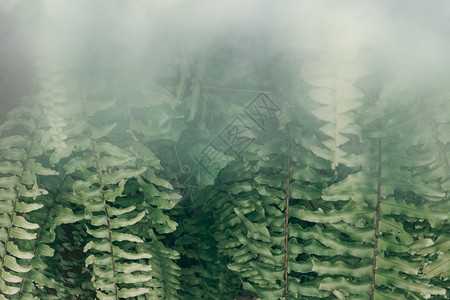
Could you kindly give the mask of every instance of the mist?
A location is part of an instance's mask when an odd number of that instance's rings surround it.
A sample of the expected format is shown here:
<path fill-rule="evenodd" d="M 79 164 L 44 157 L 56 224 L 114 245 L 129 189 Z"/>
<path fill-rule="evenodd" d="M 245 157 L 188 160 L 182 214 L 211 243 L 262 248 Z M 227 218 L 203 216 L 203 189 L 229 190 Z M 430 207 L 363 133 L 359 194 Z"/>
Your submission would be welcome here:
<path fill-rule="evenodd" d="M 159 65 L 178 63 L 182 60 L 200 56 L 216 45 L 225 45 L 242 56 L 262 61 L 269 59 L 275 55 L 287 55 L 299 60 L 324 57 L 332 61 L 353 59 L 357 56 L 371 70 L 381 74 L 413 77 L 418 84 L 429 84 L 437 81 L 445 82 L 450 76 L 450 4 L 446 1 L 278 1 L 176 1 L 45 1 L 3 0 L 0 4 L 0 92 L 2 114 L 17 103 L 18 99 L 35 91 L 38 60 L 50 60 L 60 68 L 71 70 L 87 59 L 94 59 L 107 65 L 114 65 L 113 69 L 147 73 L 157 75 Z"/>
<path fill-rule="evenodd" d="M 136 299 L 332 299 L 441 299 L 450 297 L 448 286 L 450 185 L 450 1 L 396 0 L 279 0 L 0 0 L 0 299 Z"/>

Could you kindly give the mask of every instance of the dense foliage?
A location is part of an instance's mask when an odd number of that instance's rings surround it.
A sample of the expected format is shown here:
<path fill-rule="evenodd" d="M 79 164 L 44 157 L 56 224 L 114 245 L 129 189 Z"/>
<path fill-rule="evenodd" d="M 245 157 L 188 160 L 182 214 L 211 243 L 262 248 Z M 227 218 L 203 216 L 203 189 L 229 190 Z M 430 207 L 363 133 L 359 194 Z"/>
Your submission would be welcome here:
<path fill-rule="evenodd" d="M 449 231 L 450 191 L 450 91 L 447 83 L 418 84 L 407 74 L 384 74 L 365 67 L 365 57 L 357 54 L 342 60 L 331 53 L 298 59 L 286 54 L 251 56 L 232 47 L 217 45 L 204 54 L 159 66 L 157 72 L 123 70 L 109 60 L 93 54 L 75 69 L 62 68 L 57 61 L 45 56 L 36 58 L 37 92 L 24 98 L 7 116 L 0 129 L 0 299 L 234 299 L 247 296 L 269 299 L 441 299 L 450 297 L 450 236 Z"/>

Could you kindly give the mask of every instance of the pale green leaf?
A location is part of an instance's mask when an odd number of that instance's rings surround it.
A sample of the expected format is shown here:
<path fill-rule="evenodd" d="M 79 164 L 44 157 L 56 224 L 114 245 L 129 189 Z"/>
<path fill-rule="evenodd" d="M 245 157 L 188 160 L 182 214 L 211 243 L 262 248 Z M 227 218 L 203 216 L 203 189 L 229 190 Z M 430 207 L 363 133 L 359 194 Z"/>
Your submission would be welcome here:
<path fill-rule="evenodd" d="M 144 242 L 141 238 L 135 235 L 124 233 L 113 232 L 112 231 L 111 236 L 112 241 L 127 241 L 140 243 Z"/>
<path fill-rule="evenodd" d="M 276 269 L 273 265 L 269 265 L 258 261 L 251 261 L 250 260 L 249 265 L 258 272 L 263 279 L 268 281 L 269 282 L 274 282 L 278 279 L 283 277 L 284 273 L 284 270 L 280 268 Z"/>
<path fill-rule="evenodd" d="M 417 250 L 416 253 L 421 254 L 426 254 L 435 253 L 439 251 L 447 251 L 450 247 L 450 234 L 446 233 L 444 233 L 440 235 L 439 236 L 434 243 L 431 240 L 430 243 L 431 244 L 423 245 L 423 247 L 416 247 Z"/>
<path fill-rule="evenodd" d="M 291 206 L 289 210 L 290 216 L 303 220 L 311 222 L 320 223 L 337 223 L 343 221 L 347 223 L 352 223 L 362 218 L 367 220 L 374 212 L 366 208 L 362 207 L 354 207 L 350 209 L 341 211 L 342 210 L 332 210 L 328 212 L 325 212 L 320 209 L 317 211 L 308 211 L 300 208 L 296 206 Z"/>
<path fill-rule="evenodd" d="M 88 250 L 93 249 L 104 252 L 108 252 L 109 253 L 111 249 L 110 250 L 110 245 L 108 241 L 104 239 L 99 242 L 89 241 L 85 246 L 83 250 L 83 252 L 87 252 Z"/>
<path fill-rule="evenodd" d="M 148 253 L 133 253 L 127 252 L 116 246 L 113 246 L 114 255 L 118 257 L 131 260 L 148 259 L 152 257 L 152 255 Z"/>
<path fill-rule="evenodd" d="M 118 272 L 125 273 L 131 273 L 137 271 L 145 272 L 146 271 L 151 271 L 152 269 L 153 268 L 149 265 L 145 265 L 140 263 L 126 263 L 120 262 L 116 264 L 116 268 Z"/>
<path fill-rule="evenodd" d="M 58 175 L 58 172 L 56 171 L 42 166 L 41 163 L 37 162 L 33 159 L 29 159 L 27 162 L 26 166 L 28 170 L 30 170 L 33 174 L 37 174 L 47 176 L 54 175 Z"/>
<path fill-rule="evenodd" d="M 357 265 L 349 265 L 341 261 L 332 262 L 315 260 L 313 258 L 312 263 L 312 271 L 319 273 L 317 274 L 326 275 L 328 274 L 333 275 L 342 275 L 354 277 L 363 277 L 370 276 L 372 269 L 371 265 L 371 261 L 366 261 L 365 263 L 361 263 Z"/>
<path fill-rule="evenodd" d="M 152 278 L 152 276 L 150 275 L 141 275 L 143 274 L 136 275 L 128 273 L 120 273 L 116 275 L 117 281 L 117 282 L 121 283 L 125 283 L 132 284 L 139 282 L 149 282 Z"/>
<path fill-rule="evenodd" d="M 49 246 L 45 244 L 40 243 L 37 247 L 36 250 L 36 256 L 41 256 L 52 257 L 54 254 L 54 249 Z"/>
<path fill-rule="evenodd" d="M 264 224 L 258 223 L 254 223 L 247 219 L 241 211 L 236 207 L 235 206 L 234 211 L 236 214 L 242 221 L 247 230 L 247 235 L 252 238 L 264 241 L 270 242 L 270 234 L 268 230 Z"/>
<path fill-rule="evenodd" d="M 8 189 L 14 188 L 19 182 L 19 177 L 14 175 L 10 175 L 12 176 L 6 176 L 0 177 L 0 187 Z"/>
<path fill-rule="evenodd" d="M 103 174 L 102 179 L 104 184 L 116 184 L 125 179 L 134 178 L 141 174 L 142 173 L 146 170 L 146 166 L 138 169 L 121 169 L 114 172 L 110 174 Z"/>
<path fill-rule="evenodd" d="M 4 281 L 12 283 L 20 283 L 22 280 L 22 278 L 18 276 L 14 275 L 9 272 L 5 270 L 2 270 L 1 277 Z"/>
<path fill-rule="evenodd" d="M 377 265 L 377 269 L 393 270 L 406 273 L 406 274 L 417 275 L 419 271 L 420 267 L 420 266 L 417 262 L 411 261 L 406 260 L 399 257 L 391 256 L 386 257 L 383 255 L 378 254 L 376 263 Z"/>
<path fill-rule="evenodd" d="M 29 197 L 34 199 L 39 196 L 48 194 L 48 192 L 47 190 L 38 188 L 37 184 L 35 183 L 32 189 L 27 189 L 25 186 L 21 185 L 20 184 L 19 191 L 19 196 L 25 197 Z"/>
<path fill-rule="evenodd" d="M 105 125 L 100 128 L 91 127 L 91 130 L 92 138 L 95 139 L 101 138 L 107 135 L 116 127 L 117 123 L 116 121 L 115 123 L 113 123 Z"/>
<path fill-rule="evenodd" d="M 436 295 L 445 295 L 447 291 L 443 288 L 438 287 L 422 283 L 401 277 L 398 273 L 392 272 L 384 272 L 378 271 L 375 277 L 375 283 L 378 285 L 390 285 L 394 286 L 398 288 L 420 293 L 424 295 L 429 295 L 427 294 Z"/>
<path fill-rule="evenodd" d="M 328 277 L 321 280 L 319 284 L 319 290 L 344 290 L 350 294 L 358 293 L 370 293 L 370 284 L 368 281 L 364 282 L 353 282 L 343 277 L 339 277 L 335 278 Z"/>
<path fill-rule="evenodd" d="M 10 236 L 14 238 L 28 240 L 32 240 L 36 238 L 36 233 L 31 233 L 21 228 L 17 227 L 11 227 L 10 232 Z"/>
<path fill-rule="evenodd" d="M 118 292 L 119 297 L 129 298 L 130 297 L 135 297 L 144 294 L 148 294 L 150 291 L 150 289 L 148 288 L 121 288 Z"/>
<path fill-rule="evenodd" d="M 108 142 L 99 142 L 101 143 L 96 143 L 95 148 L 97 153 L 100 154 L 103 152 L 116 157 L 120 157 L 125 158 L 129 156 L 129 154 L 127 151 L 123 150 L 116 146 Z"/>
<path fill-rule="evenodd" d="M 26 203 L 21 201 L 17 201 L 16 206 L 16 210 L 17 212 L 26 213 L 34 211 L 39 209 L 45 205 L 38 203 Z"/>
<path fill-rule="evenodd" d="M 0 199 L 3 201 L 10 200 L 14 200 L 16 196 L 15 191 L 12 189 L 4 189 L 0 188 Z"/>
<path fill-rule="evenodd" d="M 7 285 L 5 281 L 2 279 L 0 279 L 0 291 L 5 294 L 8 295 L 12 295 L 17 294 L 20 290 L 20 288 L 19 287 L 11 286 Z M 5 296 L 4 299 L 7 299 Z"/>
<path fill-rule="evenodd" d="M 2 161 L 4 162 L 0 162 L 0 172 L 4 174 L 8 174 L 8 173 L 19 176 L 21 174 L 23 167 L 22 163 L 18 161 L 13 163 L 8 161 Z"/>
<path fill-rule="evenodd" d="M 17 258 L 24 259 L 32 259 L 34 256 L 35 255 L 31 252 L 26 252 L 19 250 L 18 246 L 11 241 L 10 241 L 6 243 L 6 248 L 7 252 Z"/>
<path fill-rule="evenodd" d="M 123 217 L 119 216 L 115 218 L 110 220 L 110 228 L 115 229 L 113 228 L 118 228 L 130 226 L 135 224 L 141 220 L 145 215 L 145 211 L 143 211 L 137 215 L 133 218 L 129 219 L 121 218 Z"/>
<path fill-rule="evenodd" d="M 40 227 L 38 224 L 28 222 L 23 216 L 18 215 L 14 215 L 12 220 L 12 224 L 18 227 L 26 229 L 36 229 Z"/>
<path fill-rule="evenodd" d="M 8 136 L 0 138 L 0 150 L 17 147 L 18 148 L 25 148 L 29 145 L 28 144 L 29 141 L 27 136 L 17 135 L 11 135 L 13 136 Z"/>
<path fill-rule="evenodd" d="M 153 169 L 149 168 L 148 167 L 146 171 L 143 175 L 142 173 L 142 177 L 144 177 L 150 181 L 152 183 L 159 186 L 164 187 L 170 190 L 173 190 L 173 186 L 166 180 L 163 179 L 156 176 Z"/>
<path fill-rule="evenodd" d="M 80 216 L 75 214 L 69 207 L 62 207 L 64 206 L 57 204 L 59 205 L 55 205 L 52 209 L 52 213 L 55 215 L 54 220 L 55 225 L 66 224 L 74 223 L 84 219 L 84 216 Z"/>
<path fill-rule="evenodd" d="M 15 257 L 9 255 L 5 255 L 4 258 L 4 266 L 5 266 L 11 270 L 20 273 L 25 273 L 30 271 L 31 270 L 31 266 L 24 267 L 18 264 Z"/>
<path fill-rule="evenodd" d="M 448 273 L 450 269 L 450 258 L 449 258 L 444 254 L 442 254 L 439 258 L 424 267 L 422 272 L 426 278 L 431 278 L 439 275 Z"/>
<path fill-rule="evenodd" d="M 118 208 L 109 206 L 107 208 L 108 214 L 110 217 L 113 216 L 119 216 L 126 213 L 130 212 L 136 209 L 136 207 L 134 206 L 130 206 L 122 208 Z"/>

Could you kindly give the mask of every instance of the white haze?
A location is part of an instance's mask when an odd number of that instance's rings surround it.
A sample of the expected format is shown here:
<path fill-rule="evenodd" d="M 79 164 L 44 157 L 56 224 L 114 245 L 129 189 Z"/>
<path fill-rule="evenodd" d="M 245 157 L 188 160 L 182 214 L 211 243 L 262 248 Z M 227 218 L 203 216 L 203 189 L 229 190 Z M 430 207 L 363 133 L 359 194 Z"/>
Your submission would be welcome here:
<path fill-rule="evenodd" d="M 36 58 L 50 59 L 62 67 L 74 68 L 90 54 L 101 55 L 115 63 L 120 69 L 135 70 L 158 63 L 174 63 L 177 59 L 203 52 L 216 43 L 227 44 L 251 56 L 260 51 L 267 53 L 286 53 L 300 59 L 318 57 L 323 55 L 346 60 L 361 52 L 369 68 L 386 74 L 407 73 L 419 82 L 450 79 L 450 2 L 445 0 L 425 1 L 412 0 L 396 1 L 348 1 L 285 1 L 229 0 L 225 1 L 189 0 L 130 1 L 120 0 L 0 0 L 0 89 L 8 89 L 7 79 L 12 73 L 18 86 L 21 80 L 28 80 L 34 69 Z M 20 93 L 0 93 L 1 101 Z M 20 61 L 27 61 L 20 71 L 16 68 Z"/>

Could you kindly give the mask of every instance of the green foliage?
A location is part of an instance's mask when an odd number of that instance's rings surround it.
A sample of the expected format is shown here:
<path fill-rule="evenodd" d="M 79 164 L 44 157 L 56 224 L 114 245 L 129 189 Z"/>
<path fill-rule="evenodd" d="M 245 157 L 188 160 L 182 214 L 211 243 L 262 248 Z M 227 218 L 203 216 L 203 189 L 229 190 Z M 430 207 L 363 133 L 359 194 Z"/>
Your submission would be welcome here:
<path fill-rule="evenodd" d="M 60 70 L 55 63 L 40 60 L 37 69 L 39 92 L 9 112 L 0 129 L 0 299 L 225 299 L 234 299 L 249 293 L 264 299 L 441 299 L 449 296 L 450 243 L 449 210 L 450 168 L 448 155 L 450 142 L 448 87 L 437 85 L 424 90 L 403 74 L 376 76 L 364 68 L 362 59 L 340 61 L 326 58 L 293 62 L 281 58 L 253 59 L 220 47 L 205 56 L 184 61 L 151 78 L 144 72 L 107 72 L 109 64 L 91 62 L 74 72 Z M 255 120 L 247 114 L 249 106 L 261 97 L 279 108 L 273 115 L 259 115 Z M 245 123 L 241 140 L 250 142 L 242 149 L 223 137 L 232 122 Z"/>

